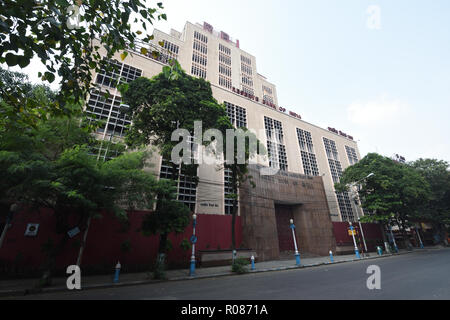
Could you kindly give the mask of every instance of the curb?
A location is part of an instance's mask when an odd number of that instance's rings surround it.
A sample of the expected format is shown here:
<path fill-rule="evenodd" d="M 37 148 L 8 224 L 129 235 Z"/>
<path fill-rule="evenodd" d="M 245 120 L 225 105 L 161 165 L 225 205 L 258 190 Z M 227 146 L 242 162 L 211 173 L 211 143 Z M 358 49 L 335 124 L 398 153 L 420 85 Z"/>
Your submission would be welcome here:
<path fill-rule="evenodd" d="M 121 283 L 108 283 L 82 286 L 82 290 L 87 290 L 111 288 L 132 286 L 139 285 L 153 284 L 165 282 L 193 280 L 211 278 L 230 276 L 237 276 L 241 274 L 238 274 L 230 271 L 214 274 L 200 275 L 195 277 L 187 276 L 178 277 L 165 280 L 147 280 L 129 281 Z M 346 260 L 331 262 L 323 262 L 297 266 L 297 265 L 281 267 L 268 268 L 256 270 L 250 270 L 244 274 L 251 274 L 299 269 L 323 266 L 328 265 L 334 265 L 338 264 L 384 258 L 417 252 L 421 252 L 431 250 L 436 250 L 436 248 L 431 248 L 429 249 L 423 249 L 423 251 L 410 251 L 399 253 L 371 256 L 358 259 L 356 258 Z M 0 292 L 0 297 L 26 296 L 27 295 L 51 293 L 68 291 L 66 287 L 48 287 L 50 288 L 34 289 L 6 290 Z"/>

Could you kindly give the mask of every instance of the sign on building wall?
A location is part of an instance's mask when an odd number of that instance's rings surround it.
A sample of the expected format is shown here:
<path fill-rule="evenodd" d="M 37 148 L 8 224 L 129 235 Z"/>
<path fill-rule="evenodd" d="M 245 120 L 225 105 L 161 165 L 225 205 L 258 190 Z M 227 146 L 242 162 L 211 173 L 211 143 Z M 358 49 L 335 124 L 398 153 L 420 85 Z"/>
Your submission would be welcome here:
<path fill-rule="evenodd" d="M 38 231 L 39 227 L 39 224 L 33 223 L 29 223 L 25 231 L 25 236 L 30 236 L 32 237 L 37 236 Z"/>

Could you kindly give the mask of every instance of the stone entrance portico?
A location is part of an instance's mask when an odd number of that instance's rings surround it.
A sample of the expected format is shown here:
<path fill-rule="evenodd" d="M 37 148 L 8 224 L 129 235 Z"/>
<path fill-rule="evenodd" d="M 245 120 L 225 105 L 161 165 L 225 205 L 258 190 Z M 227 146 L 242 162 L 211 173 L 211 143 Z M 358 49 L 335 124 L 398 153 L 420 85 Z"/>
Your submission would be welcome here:
<path fill-rule="evenodd" d="M 300 254 L 305 253 L 317 255 L 327 255 L 330 250 L 336 251 L 336 244 L 328 204 L 323 184 L 322 177 L 312 177 L 299 174 L 283 172 L 270 176 L 260 175 L 259 167 L 253 166 L 248 169 L 256 185 L 254 189 L 249 182 L 240 189 L 240 211 L 242 222 L 243 241 L 242 246 L 256 250 L 261 261 L 280 258 L 280 252 L 293 249 L 292 231 L 289 227 L 289 219 L 293 219 L 296 226 L 296 235 Z M 292 246 L 288 245 L 291 240 Z"/>

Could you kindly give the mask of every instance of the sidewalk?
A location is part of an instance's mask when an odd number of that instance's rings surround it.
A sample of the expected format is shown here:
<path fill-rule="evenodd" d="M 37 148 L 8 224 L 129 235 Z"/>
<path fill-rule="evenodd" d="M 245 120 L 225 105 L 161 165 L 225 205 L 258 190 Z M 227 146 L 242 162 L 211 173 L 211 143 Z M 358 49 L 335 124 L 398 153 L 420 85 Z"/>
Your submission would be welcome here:
<path fill-rule="evenodd" d="M 151 280 L 148 273 L 133 273 L 131 274 L 121 274 L 119 283 L 113 283 L 113 274 L 109 275 L 90 276 L 82 277 L 81 286 L 83 290 L 144 284 L 158 283 L 164 280 Z M 328 255 L 324 257 L 308 258 L 301 259 L 301 266 L 296 266 L 294 257 L 289 260 L 283 260 L 267 261 L 255 263 L 255 270 L 250 270 L 250 264 L 248 267 L 250 273 L 275 271 L 319 266 L 321 265 L 332 264 Z M 166 271 L 167 281 L 192 280 L 196 279 L 235 275 L 231 270 L 231 266 L 218 266 L 220 267 L 200 268 L 196 268 L 196 277 L 190 277 L 188 268 L 180 270 L 172 270 Z M 38 281 L 38 279 L 17 279 L 0 281 L 0 297 L 5 296 L 11 296 L 24 295 L 28 293 L 38 293 L 32 289 Z M 422 251 L 433 250 L 433 247 L 422 249 L 415 249 L 412 251 L 402 250 L 397 254 L 385 254 L 380 256 L 375 253 L 370 253 L 358 260 L 354 254 L 350 255 L 334 256 L 334 264 L 355 261 L 388 257 L 396 255 Z M 38 292 L 42 293 L 55 292 L 67 290 L 66 283 L 67 278 L 53 278 L 53 286 L 44 288 Z"/>

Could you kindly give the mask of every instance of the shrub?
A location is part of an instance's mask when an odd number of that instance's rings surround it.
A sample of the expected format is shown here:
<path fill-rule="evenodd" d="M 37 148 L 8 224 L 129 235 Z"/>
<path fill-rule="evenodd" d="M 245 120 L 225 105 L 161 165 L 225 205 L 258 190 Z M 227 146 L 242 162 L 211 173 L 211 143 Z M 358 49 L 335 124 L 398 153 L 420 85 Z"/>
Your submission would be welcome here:
<path fill-rule="evenodd" d="M 233 264 L 232 267 L 232 272 L 239 273 L 237 274 L 242 274 L 248 272 L 247 266 L 249 263 L 248 259 L 244 258 L 238 258 L 236 259 L 235 259 Z"/>

